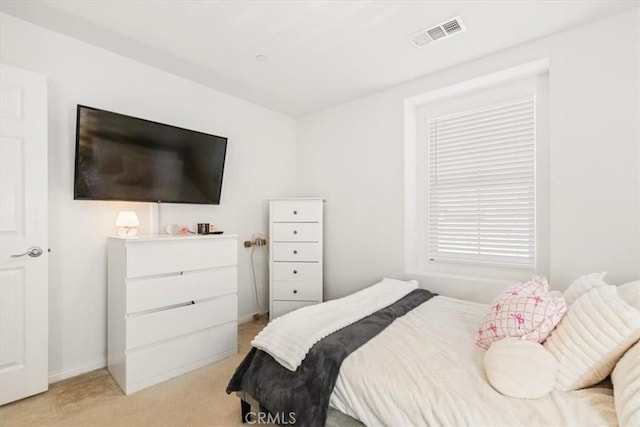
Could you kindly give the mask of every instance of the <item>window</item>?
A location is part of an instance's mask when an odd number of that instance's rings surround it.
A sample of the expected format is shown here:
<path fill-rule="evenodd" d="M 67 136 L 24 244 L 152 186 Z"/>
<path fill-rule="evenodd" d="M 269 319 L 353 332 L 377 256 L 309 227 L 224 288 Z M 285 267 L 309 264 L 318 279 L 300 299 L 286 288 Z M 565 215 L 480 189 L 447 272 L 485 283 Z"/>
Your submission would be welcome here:
<path fill-rule="evenodd" d="M 430 261 L 441 261 L 531 268 L 535 268 L 535 95 L 523 98 L 436 117 L 428 120 L 428 173 L 427 252 Z"/>
<path fill-rule="evenodd" d="M 541 60 L 405 99 L 405 273 L 465 281 L 456 283 L 506 283 L 527 278 L 534 271 L 539 274 L 549 274 L 549 192 L 548 61 Z"/>

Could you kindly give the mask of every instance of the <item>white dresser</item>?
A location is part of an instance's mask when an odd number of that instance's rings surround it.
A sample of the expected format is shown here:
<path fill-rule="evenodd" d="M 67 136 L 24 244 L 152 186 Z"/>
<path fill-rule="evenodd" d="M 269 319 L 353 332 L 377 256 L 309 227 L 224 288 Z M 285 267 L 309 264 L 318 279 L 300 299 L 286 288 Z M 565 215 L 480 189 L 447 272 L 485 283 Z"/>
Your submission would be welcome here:
<path fill-rule="evenodd" d="M 288 198 L 286 199 L 270 199 L 270 308 L 270 320 L 301 307 L 322 302 L 323 296 L 323 206 L 324 200 L 320 198 Z"/>
<path fill-rule="evenodd" d="M 134 239 L 111 237 L 108 243 L 108 335 L 107 352 L 108 370 L 125 393 L 128 394 L 237 353 L 237 235 L 222 235 L 218 236 L 144 236 Z"/>

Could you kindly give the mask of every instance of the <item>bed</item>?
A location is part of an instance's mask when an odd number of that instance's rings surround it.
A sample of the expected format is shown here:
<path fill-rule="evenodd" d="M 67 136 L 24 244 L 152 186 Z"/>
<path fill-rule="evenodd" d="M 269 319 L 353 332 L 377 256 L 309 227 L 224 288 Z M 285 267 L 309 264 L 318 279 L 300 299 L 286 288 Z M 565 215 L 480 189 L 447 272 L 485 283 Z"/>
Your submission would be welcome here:
<path fill-rule="evenodd" d="M 422 425 L 439 426 L 443 425 L 548 426 L 552 425 L 609 426 L 618 424 L 611 383 L 606 381 L 584 389 L 566 392 L 555 390 L 545 397 L 537 399 L 517 399 L 501 395 L 488 383 L 483 364 L 484 350 L 474 343 L 474 335 L 489 306 L 482 304 L 431 294 L 425 297 L 425 290 L 416 290 L 385 309 L 380 310 L 323 339 L 314 345 L 296 372 L 284 368 L 268 354 L 254 348 L 252 352 L 263 357 L 258 364 L 250 353 L 238 369 L 227 390 L 238 394 L 243 399 L 244 417 L 252 404 L 268 413 L 282 415 L 291 411 L 306 412 L 320 401 L 321 411 L 301 420 L 300 425 Z M 321 378 L 326 367 L 325 356 L 317 357 L 313 352 L 324 342 L 345 333 L 341 341 L 351 343 L 360 332 L 357 325 L 369 321 L 413 294 L 420 294 L 424 300 L 391 319 L 386 319 L 387 324 L 337 361 L 337 372 L 333 380 Z M 306 368 L 305 364 L 309 358 L 316 358 L 316 372 L 302 382 L 308 387 L 323 387 L 328 397 L 324 400 L 311 391 L 307 401 L 293 406 L 289 404 L 301 393 L 293 378 Z M 276 403 L 271 397 L 283 391 L 289 394 Z M 287 420 L 271 418 L 280 424 L 290 424 Z M 273 365 L 271 371 L 264 366 L 265 359 Z"/>

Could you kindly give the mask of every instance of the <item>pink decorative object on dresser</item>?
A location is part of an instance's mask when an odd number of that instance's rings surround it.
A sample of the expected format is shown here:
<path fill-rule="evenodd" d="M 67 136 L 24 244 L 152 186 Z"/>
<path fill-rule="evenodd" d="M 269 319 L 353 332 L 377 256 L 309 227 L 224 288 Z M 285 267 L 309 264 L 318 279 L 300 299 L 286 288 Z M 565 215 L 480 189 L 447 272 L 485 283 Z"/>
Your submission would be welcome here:
<path fill-rule="evenodd" d="M 480 346 L 488 349 L 492 343 L 506 337 L 517 337 L 541 343 L 547 338 L 566 312 L 568 308 L 561 292 L 549 292 L 547 278 L 540 276 L 535 276 L 530 279 L 505 289 L 491 304 L 489 313 L 485 317 L 479 327 L 474 341 Z"/>

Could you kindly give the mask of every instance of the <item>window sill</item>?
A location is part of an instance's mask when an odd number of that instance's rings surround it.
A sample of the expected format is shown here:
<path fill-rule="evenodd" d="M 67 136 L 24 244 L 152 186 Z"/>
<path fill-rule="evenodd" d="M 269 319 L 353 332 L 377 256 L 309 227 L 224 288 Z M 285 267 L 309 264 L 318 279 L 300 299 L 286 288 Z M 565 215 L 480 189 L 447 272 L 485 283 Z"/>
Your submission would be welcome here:
<path fill-rule="evenodd" d="M 424 271 L 413 269 L 411 270 L 405 271 L 405 274 L 412 277 L 420 277 L 438 279 L 449 279 L 458 281 L 479 282 L 495 285 L 510 285 L 520 280 L 524 280 L 536 273 L 532 272 L 534 271 L 528 272 L 527 276 L 523 279 L 511 278 L 501 278 L 473 275 L 456 274 L 448 273 Z"/>

